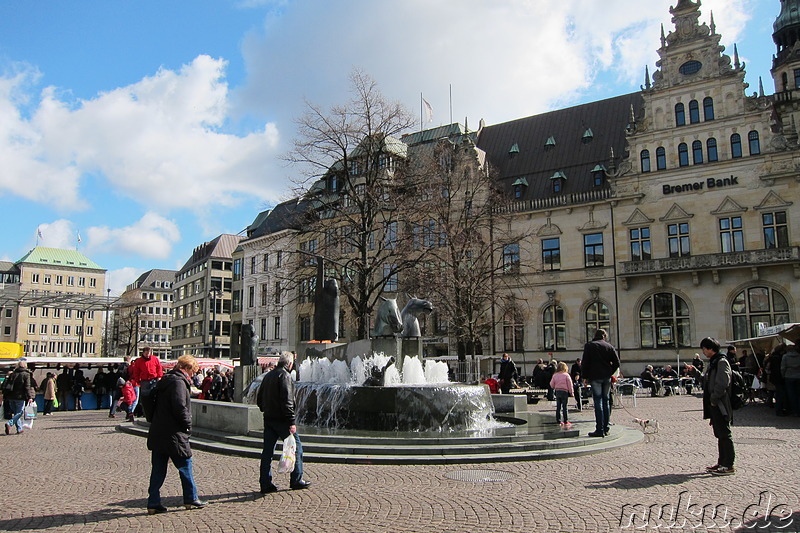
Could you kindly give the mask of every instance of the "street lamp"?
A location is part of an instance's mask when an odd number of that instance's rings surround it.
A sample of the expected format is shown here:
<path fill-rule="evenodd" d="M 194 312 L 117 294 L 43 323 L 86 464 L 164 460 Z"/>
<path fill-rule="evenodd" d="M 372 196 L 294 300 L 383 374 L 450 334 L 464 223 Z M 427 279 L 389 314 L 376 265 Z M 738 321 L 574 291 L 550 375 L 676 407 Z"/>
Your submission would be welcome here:
<path fill-rule="evenodd" d="M 211 358 L 216 358 L 216 302 L 218 297 L 221 296 L 221 292 L 219 288 L 212 287 L 209 292 L 208 296 L 212 306 L 212 326 L 211 331 L 212 337 Z"/>
<path fill-rule="evenodd" d="M 111 290 L 110 287 L 107 291 L 106 313 L 105 320 L 105 324 L 104 347 L 104 356 L 108 357 L 109 339 L 109 331 L 108 326 L 110 311 L 110 294 Z"/>
<path fill-rule="evenodd" d="M 139 322 L 141 310 L 137 305 L 133 312 L 135 320 L 135 350 L 134 355 L 137 356 L 139 355 L 138 347 L 139 343 Z"/>

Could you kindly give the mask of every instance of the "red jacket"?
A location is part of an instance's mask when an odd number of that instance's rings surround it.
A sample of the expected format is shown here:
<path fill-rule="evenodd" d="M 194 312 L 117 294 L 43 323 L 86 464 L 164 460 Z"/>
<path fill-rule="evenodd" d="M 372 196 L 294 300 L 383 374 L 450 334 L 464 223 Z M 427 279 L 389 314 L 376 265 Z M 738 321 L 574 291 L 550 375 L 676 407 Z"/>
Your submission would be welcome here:
<path fill-rule="evenodd" d="M 152 355 L 148 358 L 142 356 L 133 361 L 129 368 L 129 373 L 130 379 L 133 383 L 133 386 L 139 386 L 141 382 L 163 377 L 163 369 L 160 361 L 157 356 Z"/>
<path fill-rule="evenodd" d="M 121 390 L 122 398 L 123 402 L 130 406 L 132 405 L 136 398 L 135 390 L 131 381 L 126 381 Z"/>

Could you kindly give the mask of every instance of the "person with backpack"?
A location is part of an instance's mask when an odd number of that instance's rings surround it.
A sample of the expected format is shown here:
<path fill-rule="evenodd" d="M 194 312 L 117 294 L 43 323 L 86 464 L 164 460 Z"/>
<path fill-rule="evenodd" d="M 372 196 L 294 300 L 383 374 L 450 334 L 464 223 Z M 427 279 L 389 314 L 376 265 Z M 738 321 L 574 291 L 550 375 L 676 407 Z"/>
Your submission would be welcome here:
<path fill-rule="evenodd" d="M 732 438 L 731 425 L 733 418 L 733 408 L 731 400 L 731 390 L 733 379 L 733 372 L 729 361 L 724 354 L 720 354 L 720 344 L 715 338 L 707 337 L 701 341 L 700 346 L 703 353 L 709 360 L 708 370 L 705 376 L 703 390 L 703 419 L 709 419 L 714 435 L 718 441 L 718 459 L 716 464 L 705 469 L 713 475 L 731 475 L 735 473 L 734 463 L 735 459 L 735 451 Z"/>
<path fill-rule="evenodd" d="M 13 414 L 11 419 L 6 422 L 5 427 L 5 434 L 9 436 L 12 425 L 16 427 L 16 433 L 20 434 L 24 432 L 22 425 L 22 416 L 26 405 L 32 401 L 33 397 L 31 393 L 31 375 L 27 368 L 27 363 L 24 361 L 19 361 L 10 379 L 12 384 L 3 388 L 8 392 L 4 394 L 5 400 L 9 402 Z"/>

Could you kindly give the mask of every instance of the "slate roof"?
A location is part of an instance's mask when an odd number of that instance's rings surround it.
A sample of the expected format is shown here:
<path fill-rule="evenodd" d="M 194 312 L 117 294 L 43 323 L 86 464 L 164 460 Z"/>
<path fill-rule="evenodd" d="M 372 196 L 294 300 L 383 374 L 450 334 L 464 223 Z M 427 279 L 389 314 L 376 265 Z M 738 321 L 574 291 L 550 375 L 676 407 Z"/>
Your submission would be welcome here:
<path fill-rule="evenodd" d="M 133 284 L 129 285 L 129 288 L 154 287 L 154 281 L 160 281 L 162 282 L 166 281 L 171 283 L 175 281 L 176 271 L 172 270 L 156 269 L 152 269 L 141 274 Z"/>
<path fill-rule="evenodd" d="M 513 189 L 512 184 L 521 178 L 528 182 L 519 200 L 527 200 L 595 190 L 592 171 L 598 164 L 608 168 L 612 146 L 618 163 L 620 157 L 624 156 L 626 147 L 625 130 L 630 120 L 632 104 L 636 116 L 640 116 L 644 100 L 639 92 L 523 118 L 483 128 L 478 135 L 477 147 L 485 151 L 499 182 L 509 191 Z M 565 175 L 562 194 L 553 193 L 551 179 L 558 171 Z M 551 137 L 556 144 L 546 147 Z M 608 187 L 607 182 L 599 188 Z"/>
<path fill-rule="evenodd" d="M 310 202 L 305 200 L 292 199 L 281 203 L 277 205 L 271 210 L 261 212 L 246 230 L 247 240 L 289 229 L 301 229 L 309 216 Z"/>
<path fill-rule="evenodd" d="M 51 266 L 61 266 L 71 268 L 78 268 L 105 271 L 105 270 L 81 253 L 76 250 L 71 250 L 43 247 L 39 246 L 31 250 L 15 263 L 18 265 L 23 264 L 35 264 Z"/>

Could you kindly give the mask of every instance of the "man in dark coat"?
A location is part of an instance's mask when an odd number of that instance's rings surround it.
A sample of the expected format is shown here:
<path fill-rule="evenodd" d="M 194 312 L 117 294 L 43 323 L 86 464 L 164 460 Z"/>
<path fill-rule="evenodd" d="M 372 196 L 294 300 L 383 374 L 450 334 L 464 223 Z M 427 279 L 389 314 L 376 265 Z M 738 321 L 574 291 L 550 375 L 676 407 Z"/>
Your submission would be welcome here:
<path fill-rule="evenodd" d="M 518 376 L 518 372 L 515 364 L 507 353 L 504 353 L 501 358 L 498 378 L 500 385 L 501 393 L 505 394 L 509 394 L 510 389 Z"/>
<path fill-rule="evenodd" d="M 156 401 L 147 440 L 148 449 L 152 451 L 151 472 L 147 506 L 149 515 L 167 511 L 161 502 L 160 489 L 166 477 L 168 461 L 171 460 L 179 472 L 182 486 L 184 506 L 188 509 L 202 508 L 208 503 L 199 499 L 192 471 L 192 453 L 189 441 L 192 422 L 190 406 L 190 377 L 199 369 L 195 358 L 189 355 L 183 355 L 178 360 L 174 368 L 158 382 L 155 389 Z"/>
<path fill-rule="evenodd" d="M 302 447 L 295 423 L 295 405 L 294 382 L 290 374 L 294 363 L 294 355 L 290 352 L 283 352 L 280 356 L 277 366 L 264 377 L 257 396 L 257 403 L 264 416 L 263 449 L 261 454 L 260 475 L 260 493 L 265 494 L 274 492 L 278 490 L 272 481 L 271 464 L 277 441 L 286 439 L 290 434 L 294 435 L 296 446 L 296 456 L 294 468 L 290 475 L 290 488 L 294 490 L 308 488 L 311 483 L 303 480 L 303 454 Z"/>
<path fill-rule="evenodd" d="M 597 329 L 594 336 L 593 340 L 585 345 L 582 358 L 582 368 L 584 382 L 591 386 L 595 412 L 596 424 L 595 431 L 587 434 L 591 437 L 603 437 L 608 434 L 610 419 L 610 400 L 611 378 L 620 366 L 620 360 L 614 347 L 606 341 L 608 333 L 603 329 Z"/>
<path fill-rule="evenodd" d="M 714 435 L 718 441 L 718 460 L 716 464 L 705 469 L 713 475 L 730 475 L 735 473 L 734 465 L 735 453 L 731 430 L 732 416 L 732 406 L 730 392 L 732 380 L 732 372 L 731 365 L 727 357 L 719 352 L 720 346 L 719 342 L 715 339 L 708 337 L 701 341 L 700 346 L 705 356 L 710 360 L 708 370 L 705 376 L 703 396 L 703 419 L 709 419 Z"/>
<path fill-rule="evenodd" d="M 22 418 L 25 406 L 33 399 L 31 392 L 31 375 L 27 368 L 27 363 L 24 361 L 20 361 L 9 379 L 11 380 L 11 392 L 4 401 L 8 401 L 11 406 L 12 418 L 5 423 L 5 435 L 10 434 L 10 428 L 15 425 L 17 434 L 23 433 L 22 424 Z"/>

